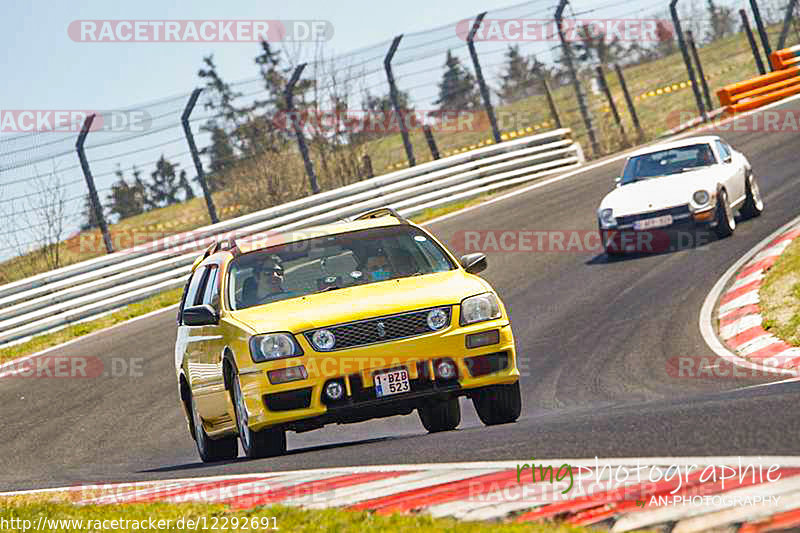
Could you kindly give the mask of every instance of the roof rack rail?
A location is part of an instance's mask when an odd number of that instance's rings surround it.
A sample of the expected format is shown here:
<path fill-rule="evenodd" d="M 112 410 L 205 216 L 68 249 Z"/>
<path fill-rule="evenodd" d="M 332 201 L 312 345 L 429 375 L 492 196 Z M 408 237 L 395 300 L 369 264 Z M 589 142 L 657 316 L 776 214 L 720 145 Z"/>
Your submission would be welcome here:
<path fill-rule="evenodd" d="M 204 250 L 203 254 L 199 256 L 194 262 L 191 270 L 194 271 L 200 263 L 210 256 L 220 251 L 231 251 L 235 256 L 239 254 L 239 250 L 235 239 L 231 238 L 224 239 L 221 239 L 210 245 Z"/>
<path fill-rule="evenodd" d="M 397 219 L 403 223 L 408 225 L 409 221 L 401 215 L 394 209 L 390 207 L 382 207 L 373 209 L 361 214 L 356 216 L 353 220 L 355 221 L 381 217 L 382 216 L 391 216 Z"/>

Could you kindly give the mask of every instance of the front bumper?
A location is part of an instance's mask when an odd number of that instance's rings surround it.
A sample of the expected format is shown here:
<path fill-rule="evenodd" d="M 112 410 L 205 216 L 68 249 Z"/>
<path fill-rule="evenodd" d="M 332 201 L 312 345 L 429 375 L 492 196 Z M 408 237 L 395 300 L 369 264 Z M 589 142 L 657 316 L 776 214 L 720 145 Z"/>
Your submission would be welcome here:
<path fill-rule="evenodd" d="M 297 431 L 306 431 L 331 423 L 346 423 L 399 414 L 406 414 L 425 403 L 454 396 L 467 395 L 475 389 L 491 385 L 515 383 L 519 378 L 513 334 L 506 318 L 460 327 L 458 313 L 454 311 L 450 326 L 442 331 L 388 342 L 327 353 L 315 352 L 301 335 L 296 336 L 306 355 L 258 365 L 257 371 L 240 372 L 239 377 L 248 413 L 250 427 L 255 430 L 276 426 Z M 411 391 L 381 398 L 376 397 L 373 381 L 374 372 L 405 368 L 409 375 Z M 274 386 L 268 379 L 268 371 L 303 365 L 308 378 Z M 498 342 L 477 348 L 466 348 L 466 335 L 498 330 Z M 456 364 L 457 376 L 450 380 L 437 379 L 432 363 L 440 359 L 450 359 Z M 324 386 L 332 379 L 343 380 L 346 394 L 340 401 L 332 402 L 323 395 Z"/>
<path fill-rule="evenodd" d="M 695 246 L 708 242 L 712 236 L 708 231 L 716 225 L 715 210 L 713 206 L 700 210 L 691 210 L 688 205 L 668 209 L 625 216 L 617 218 L 617 224 L 611 227 L 604 227 L 600 223 L 600 229 L 603 247 L 607 250 L 623 252 L 658 253 L 676 249 Z M 664 216 L 669 214 L 672 218 L 671 224 L 648 229 L 635 229 L 636 222 Z"/>
<path fill-rule="evenodd" d="M 639 213 L 617 217 L 617 225 L 611 229 L 620 231 L 624 230 L 641 231 L 634 228 L 637 221 L 640 221 L 670 215 L 673 221 L 669 226 L 663 226 L 654 228 L 650 231 L 687 227 L 706 227 L 715 222 L 713 205 L 699 210 L 692 209 L 687 205 L 681 205 L 675 207 L 653 211 Z"/>

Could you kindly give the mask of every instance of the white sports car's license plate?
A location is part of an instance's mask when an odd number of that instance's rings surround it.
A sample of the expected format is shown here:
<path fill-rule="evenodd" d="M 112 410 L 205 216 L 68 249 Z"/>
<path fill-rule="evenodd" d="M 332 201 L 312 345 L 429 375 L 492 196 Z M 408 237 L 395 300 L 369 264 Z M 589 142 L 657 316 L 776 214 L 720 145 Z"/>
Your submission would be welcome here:
<path fill-rule="evenodd" d="M 673 219 L 671 215 L 665 215 L 663 216 L 639 220 L 635 221 L 633 228 L 636 230 L 644 230 L 654 228 L 662 227 L 671 225 L 673 223 Z"/>
<path fill-rule="evenodd" d="M 374 374 L 374 380 L 376 395 L 378 398 L 410 391 L 410 383 L 408 373 L 406 369 L 400 369 L 391 371 Z"/>

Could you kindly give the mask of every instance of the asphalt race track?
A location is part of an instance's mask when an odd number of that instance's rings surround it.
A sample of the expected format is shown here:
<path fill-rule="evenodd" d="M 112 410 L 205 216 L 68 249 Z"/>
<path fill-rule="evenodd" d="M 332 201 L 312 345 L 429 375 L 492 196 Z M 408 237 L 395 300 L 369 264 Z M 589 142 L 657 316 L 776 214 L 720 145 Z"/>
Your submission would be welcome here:
<path fill-rule="evenodd" d="M 687 356 L 713 356 L 698 331 L 698 317 L 702 302 L 715 282 L 743 253 L 800 212 L 800 137 L 795 133 L 736 132 L 724 136 L 749 157 L 765 199 L 766 209 L 761 218 L 739 224 L 732 238 L 681 251 L 609 261 L 597 252 L 489 252 L 489 267 L 485 274 L 502 296 L 510 311 L 523 370 L 523 415 L 516 424 L 486 428 L 481 425 L 470 403 L 462 403 L 462 423 L 458 431 L 428 436 L 415 415 L 326 428 L 303 434 L 289 433 L 289 451 L 284 457 L 253 461 L 243 460 L 207 466 L 200 463 L 179 406 L 173 366 L 174 314 L 172 309 L 85 339 L 56 351 L 62 355 L 98 356 L 109 368 L 112 357 L 142 365 L 139 374 L 127 377 L 67 378 L 0 378 L 0 491 L 75 484 L 356 465 L 554 458 L 713 455 L 791 455 L 800 451 L 799 382 L 747 388 L 771 380 L 764 378 L 676 378 L 668 370 L 671 359 Z M 436 223 L 429 228 L 449 242 L 459 230 L 596 230 L 595 209 L 621 170 L 621 162 L 613 162 L 564 180 Z"/>

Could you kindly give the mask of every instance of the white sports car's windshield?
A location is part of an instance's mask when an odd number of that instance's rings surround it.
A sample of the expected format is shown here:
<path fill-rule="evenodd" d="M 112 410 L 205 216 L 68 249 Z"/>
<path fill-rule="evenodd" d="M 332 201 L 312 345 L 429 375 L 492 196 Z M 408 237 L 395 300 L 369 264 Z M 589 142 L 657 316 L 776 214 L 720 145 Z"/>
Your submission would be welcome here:
<path fill-rule="evenodd" d="M 229 269 L 228 282 L 231 308 L 235 310 L 325 291 L 415 275 L 446 271 L 456 268 L 445 252 L 422 231 L 411 226 L 392 226 L 319 237 L 285 244 L 245 254 L 232 261 Z"/>
<path fill-rule="evenodd" d="M 716 163 L 715 155 L 708 144 L 702 143 L 635 156 L 629 159 L 622 176 L 622 185 L 647 179 L 675 174 L 698 168 L 712 165 Z"/>

